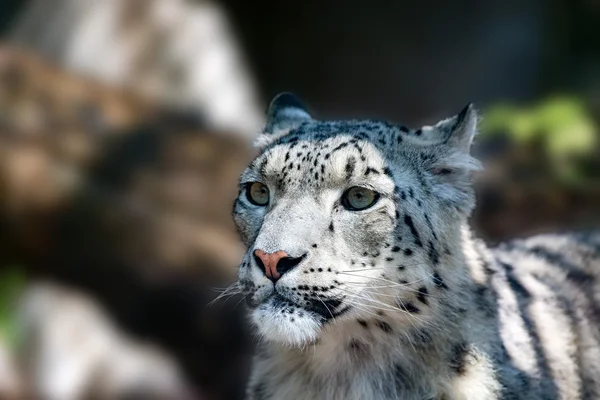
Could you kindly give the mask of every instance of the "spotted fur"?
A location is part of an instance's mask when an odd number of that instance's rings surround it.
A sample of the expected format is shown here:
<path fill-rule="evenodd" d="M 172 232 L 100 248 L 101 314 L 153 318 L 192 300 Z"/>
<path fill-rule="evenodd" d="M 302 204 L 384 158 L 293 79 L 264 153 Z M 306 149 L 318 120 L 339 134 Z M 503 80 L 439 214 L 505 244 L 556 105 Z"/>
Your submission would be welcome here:
<path fill-rule="evenodd" d="M 278 95 L 269 108 L 267 129 L 258 142 L 261 152 L 242 175 L 240 191 L 234 207 L 234 221 L 248 250 L 240 267 L 238 287 L 245 294 L 250 316 L 261 339 L 247 393 L 249 399 L 436 399 L 591 399 L 600 397 L 600 234 L 544 236 L 513 242 L 492 251 L 472 238 L 466 221 L 475 204 L 469 174 L 481 166 L 468 152 L 476 130 L 477 115 L 471 104 L 456 116 L 417 130 L 377 121 L 315 121 L 293 95 Z M 256 248 L 271 253 L 282 250 L 292 257 L 303 257 L 300 263 L 274 283 L 261 270 L 252 255 Z M 363 186 L 378 192 L 381 198 L 371 207 L 358 212 L 345 209 L 339 198 L 351 186 Z M 257 181 L 269 187 L 271 199 L 266 207 L 255 206 L 246 198 L 246 186 Z"/>

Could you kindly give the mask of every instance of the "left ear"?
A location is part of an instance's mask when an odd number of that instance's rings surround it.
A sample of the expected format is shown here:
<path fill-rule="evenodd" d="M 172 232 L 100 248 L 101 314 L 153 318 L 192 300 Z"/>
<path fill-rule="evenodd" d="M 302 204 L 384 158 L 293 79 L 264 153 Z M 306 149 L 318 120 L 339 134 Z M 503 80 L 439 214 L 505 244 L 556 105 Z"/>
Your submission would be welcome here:
<path fill-rule="evenodd" d="M 444 144 L 468 154 L 474 137 L 476 135 L 477 121 L 477 113 L 472 103 L 468 103 L 460 113 L 450 118 L 441 121 L 436 124 L 434 128 L 441 137 Z"/>
<path fill-rule="evenodd" d="M 441 170 L 447 174 L 448 171 L 481 169 L 478 161 L 470 156 L 470 148 L 477 131 L 477 125 L 478 115 L 472 103 L 469 103 L 460 113 L 452 117 L 442 120 L 433 126 L 423 127 L 421 130 L 421 144 L 426 146 L 423 146 L 423 150 L 432 149 L 427 145 L 434 145 L 436 150 L 430 159 L 432 161 L 428 169 L 435 174 Z"/>
<path fill-rule="evenodd" d="M 426 145 L 422 147 L 424 158 L 424 167 L 430 173 L 433 180 L 434 191 L 440 197 L 468 213 L 474 207 L 474 199 L 470 178 L 472 171 L 481 170 L 481 163 L 470 155 L 470 148 L 477 131 L 477 112 L 470 102 L 459 114 L 439 122 L 435 126 L 422 128 L 422 138 Z"/>
<path fill-rule="evenodd" d="M 277 95 L 271 102 L 268 108 L 266 125 L 262 135 L 255 141 L 255 146 L 260 148 L 265 146 L 272 142 L 276 139 L 285 135 L 305 122 L 313 120 L 300 100 L 294 94 L 285 92 Z"/>

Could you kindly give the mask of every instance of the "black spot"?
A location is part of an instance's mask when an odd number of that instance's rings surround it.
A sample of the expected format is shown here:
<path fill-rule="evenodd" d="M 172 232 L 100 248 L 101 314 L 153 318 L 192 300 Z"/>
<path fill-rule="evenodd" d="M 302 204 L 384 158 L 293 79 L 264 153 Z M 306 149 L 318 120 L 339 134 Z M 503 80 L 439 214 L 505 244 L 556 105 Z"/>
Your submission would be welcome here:
<path fill-rule="evenodd" d="M 404 303 L 400 303 L 400 308 L 410 313 L 416 314 L 420 312 L 420 311 L 415 305 L 410 302 L 402 302 Z"/>
<path fill-rule="evenodd" d="M 412 217 L 407 214 L 405 214 L 404 219 L 405 224 L 408 226 L 414 238 L 415 244 L 420 247 L 422 247 L 422 243 L 420 239 L 419 233 L 417 231 L 413 222 Z"/>
<path fill-rule="evenodd" d="M 401 193 L 401 198 L 402 200 L 406 200 L 407 196 L 406 198 L 406 194 L 403 190 Z"/>
<path fill-rule="evenodd" d="M 527 299 L 531 298 L 531 294 L 530 293 L 516 278 L 512 272 L 510 272 L 506 274 L 507 281 L 509 284 L 512 290 L 523 299 Z"/>
<path fill-rule="evenodd" d="M 403 252 L 405 256 L 412 256 L 413 254 L 413 250 L 409 248 L 405 248 Z"/>
<path fill-rule="evenodd" d="M 384 321 L 379 320 L 375 322 L 377 323 L 376 324 L 380 329 L 386 333 L 390 333 L 393 331 L 391 327 L 388 323 Z"/>
<path fill-rule="evenodd" d="M 393 178 L 393 175 L 391 169 L 389 167 L 385 167 L 384 170 L 384 174 L 385 174 L 391 178 Z"/>
<path fill-rule="evenodd" d="M 289 160 L 290 156 L 289 150 L 287 153 L 286 151 L 285 158 L 285 162 L 287 162 Z"/>
<path fill-rule="evenodd" d="M 463 375 L 466 371 L 466 357 L 469 351 L 466 343 L 462 342 L 453 347 L 451 354 L 450 353 L 449 367 L 457 373 Z"/>
<path fill-rule="evenodd" d="M 345 168 L 346 174 L 346 179 L 349 179 L 352 175 L 355 169 L 356 161 L 357 160 L 353 157 L 349 157 Z"/>
<path fill-rule="evenodd" d="M 414 135 L 419 136 L 422 134 L 422 130 L 420 129 L 419 129 L 415 131 L 414 134 Z"/>
<path fill-rule="evenodd" d="M 352 339 L 349 343 L 349 349 L 354 352 L 360 352 L 365 350 L 365 345 L 361 341 L 354 339 Z"/>
<path fill-rule="evenodd" d="M 368 166 L 365 172 L 365 175 L 367 175 L 371 173 L 378 174 L 379 174 L 381 173 L 377 170 L 373 168 L 369 167 Z"/>
<path fill-rule="evenodd" d="M 399 126 L 399 130 L 404 133 L 408 133 L 409 131 L 409 129 L 405 126 Z"/>
<path fill-rule="evenodd" d="M 433 264 L 438 264 L 439 260 L 439 254 L 432 241 L 429 241 L 429 247 L 428 254 Z"/>
<path fill-rule="evenodd" d="M 319 272 L 323 272 L 323 269 L 322 268 L 318 268 L 317 271 Z"/>
<path fill-rule="evenodd" d="M 260 174 L 265 175 L 266 175 L 266 166 L 268 162 L 268 158 L 265 158 L 261 163 L 259 169 Z"/>
<path fill-rule="evenodd" d="M 312 246 L 313 248 L 317 248 L 317 244 L 313 244 Z"/>
<path fill-rule="evenodd" d="M 343 143 L 339 145 L 331 151 L 334 152 L 340 150 L 348 146 L 350 144 L 346 142 Z"/>
<path fill-rule="evenodd" d="M 392 247 L 391 251 L 394 252 L 398 252 L 400 249 L 401 248 L 397 246 L 393 246 L 395 247 Z"/>
<path fill-rule="evenodd" d="M 430 219 L 429 218 L 427 214 L 424 214 L 424 219 L 425 219 L 427 224 L 431 231 L 434 238 L 435 240 L 436 238 L 437 241 L 438 237 L 434 229 Z"/>
<path fill-rule="evenodd" d="M 426 287 L 422 287 L 417 290 L 417 300 L 426 305 L 428 304 L 428 300 L 427 295 L 428 297 L 428 291 Z"/>
<path fill-rule="evenodd" d="M 395 259 L 392 257 L 388 257 L 387 256 L 386 261 L 392 261 Z"/>
<path fill-rule="evenodd" d="M 420 344 L 426 344 L 431 343 L 432 339 L 432 338 L 431 334 L 427 331 L 423 329 L 419 330 L 417 330 L 413 332 L 412 333 L 412 337 L 414 342 Z"/>
<path fill-rule="evenodd" d="M 364 328 L 368 328 L 368 324 L 365 320 L 359 319 L 356 321 Z"/>
<path fill-rule="evenodd" d="M 438 272 L 434 272 L 433 277 L 433 281 L 436 287 L 440 288 L 447 289 L 448 287 L 445 283 L 441 277 Z"/>
<path fill-rule="evenodd" d="M 332 232 L 334 232 L 334 226 L 332 221 L 329 226 L 329 230 Z"/>

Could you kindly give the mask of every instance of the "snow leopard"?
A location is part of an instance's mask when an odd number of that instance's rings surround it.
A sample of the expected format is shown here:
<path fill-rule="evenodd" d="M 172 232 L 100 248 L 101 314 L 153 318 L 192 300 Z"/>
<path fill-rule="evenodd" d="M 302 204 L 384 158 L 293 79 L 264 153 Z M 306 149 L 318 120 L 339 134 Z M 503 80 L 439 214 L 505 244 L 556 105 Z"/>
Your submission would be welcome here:
<path fill-rule="evenodd" d="M 470 153 L 479 118 L 475 107 L 470 103 L 457 115 L 418 129 L 374 120 L 321 121 L 313 118 L 301 101 L 291 93 L 277 95 L 268 107 L 266 128 L 256 142 L 259 153 L 243 173 L 233 211 L 234 222 L 247 250 L 241 262 L 236 289 L 243 294 L 258 341 L 247 391 L 247 399 L 401 399 L 405 400 L 550 399 L 600 399 L 600 234 L 594 231 L 565 234 L 549 234 L 508 242 L 492 250 L 474 236 L 467 222 L 476 202 L 471 177 L 483 166 Z"/>

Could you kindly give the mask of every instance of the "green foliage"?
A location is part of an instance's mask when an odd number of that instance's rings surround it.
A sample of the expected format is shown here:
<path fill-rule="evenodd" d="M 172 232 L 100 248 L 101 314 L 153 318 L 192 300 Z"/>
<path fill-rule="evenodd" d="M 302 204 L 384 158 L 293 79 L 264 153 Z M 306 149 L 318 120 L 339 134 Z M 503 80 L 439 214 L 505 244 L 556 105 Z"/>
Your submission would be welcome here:
<path fill-rule="evenodd" d="M 25 274 L 19 269 L 14 267 L 0 270 L 0 336 L 12 347 L 16 346 L 19 336 L 16 320 L 16 306 L 17 300 L 25 285 Z"/>
<path fill-rule="evenodd" d="M 549 98 L 530 107 L 520 107 L 509 104 L 499 104 L 492 107 L 484 113 L 484 118 L 481 125 L 481 131 L 484 137 L 488 135 L 507 135 L 515 145 L 520 146 L 536 143 L 542 146 L 542 150 L 550 161 L 558 178 L 568 183 L 583 183 L 587 177 L 581 164 L 594 157 L 598 157 L 599 141 L 599 131 L 583 102 L 577 98 L 566 96 Z"/>

